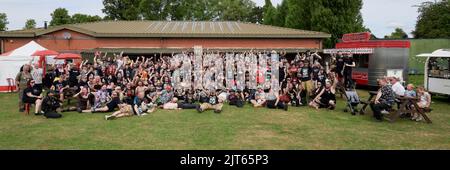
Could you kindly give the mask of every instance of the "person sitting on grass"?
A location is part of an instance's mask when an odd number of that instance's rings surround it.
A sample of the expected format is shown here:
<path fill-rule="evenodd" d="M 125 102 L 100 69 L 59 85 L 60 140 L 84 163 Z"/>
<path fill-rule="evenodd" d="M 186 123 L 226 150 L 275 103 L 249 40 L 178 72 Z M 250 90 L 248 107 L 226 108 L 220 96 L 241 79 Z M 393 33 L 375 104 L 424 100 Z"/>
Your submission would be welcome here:
<path fill-rule="evenodd" d="M 266 95 L 266 104 L 267 108 L 274 109 L 278 108 L 279 109 L 284 109 L 286 112 L 288 109 L 288 105 L 281 101 L 280 100 L 279 93 L 275 91 L 271 88 L 270 88 L 268 93 Z"/>
<path fill-rule="evenodd" d="M 264 91 L 261 87 L 258 87 L 258 91 L 256 92 L 255 93 L 255 98 L 250 101 L 253 105 L 253 107 L 264 107 L 266 102 L 266 98 L 265 100 L 266 95 Z"/>
<path fill-rule="evenodd" d="M 89 110 L 84 110 L 81 112 L 85 113 L 89 113 L 104 112 L 112 112 L 117 108 L 120 103 L 120 100 L 118 95 L 117 92 L 113 91 L 111 96 L 111 100 L 106 103 L 106 105 L 100 108 L 95 108 L 93 107 Z"/>
<path fill-rule="evenodd" d="M 309 105 L 314 108 L 316 109 L 323 108 L 327 108 L 331 110 L 334 110 L 336 106 L 336 98 L 335 94 L 336 90 L 335 91 L 337 81 L 336 79 L 335 79 L 332 84 L 331 81 L 327 81 L 325 84 L 325 88 L 322 89 L 319 94 L 315 97 L 313 101 L 311 101 Z"/>
<path fill-rule="evenodd" d="M 35 84 L 35 80 L 29 80 L 28 83 L 28 87 L 22 92 L 25 93 L 21 96 L 23 96 L 23 103 L 34 104 L 35 104 L 35 115 L 41 115 L 41 109 L 42 99 L 40 87 L 36 86 Z"/>
<path fill-rule="evenodd" d="M 371 108 L 373 112 L 373 114 L 376 120 L 381 122 L 383 120 L 383 116 L 381 112 L 381 111 L 390 109 L 391 108 L 395 101 L 395 94 L 392 89 L 391 86 L 388 85 L 387 80 L 383 78 L 378 80 L 379 84 L 381 87 L 378 91 L 378 92 L 374 101 L 370 105 Z"/>
<path fill-rule="evenodd" d="M 217 95 L 215 91 L 210 91 L 209 95 L 208 96 L 208 101 L 204 103 L 200 104 L 202 105 L 197 106 L 197 110 L 199 113 L 203 112 L 207 110 L 214 110 L 215 113 L 220 113 L 222 111 L 223 101 L 217 97 Z"/>
<path fill-rule="evenodd" d="M 136 115 L 140 116 L 144 116 L 148 114 L 145 112 L 149 111 L 148 108 L 148 104 L 150 103 L 146 97 L 145 96 L 145 92 L 140 91 L 134 99 L 133 102 L 133 108 L 136 114 Z"/>
<path fill-rule="evenodd" d="M 56 80 L 53 85 L 51 89 L 51 90 L 55 90 L 56 93 L 59 94 L 59 99 L 61 102 L 62 104 L 64 101 L 65 94 L 64 96 L 65 90 L 69 89 L 69 85 L 67 81 L 66 80 L 66 76 L 62 75 L 58 78 L 56 78 Z"/>
<path fill-rule="evenodd" d="M 103 106 L 109 101 L 111 97 L 108 92 L 107 89 L 107 85 L 102 85 L 101 89 L 96 92 L 95 95 L 95 104 L 94 108 L 99 108 Z"/>
<path fill-rule="evenodd" d="M 417 88 L 417 92 L 419 99 L 418 103 L 417 104 L 420 109 L 425 109 L 430 107 L 431 101 L 431 95 L 427 92 L 423 86 L 421 86 Z M 421 115 L 415 111 L 414 114 L 412 118 L 412 120 L 418 121 L 422 121 L 423 119 L 422 115 Z"/>
<path fill-rule="evenodd" d="M 73 97 L 78 99 L 77 111 L 80 113 L 82 113 L 82 110 L 86 110 L 91 108 L 94 107 L 95 96 L 91 93 L 89 88 L 87 87 L 81 87 L 81 88 L 80 92 L 74 95 Z"/>
<path fill-rule="evenodd" d="M 233 105 L 239 108 L 242 108 L 244 105 L 244 93 L 243 95 L 242 91 L 237 91 L 233 89 L 234 90 L 231 90 L 229 95 L 228 96 L 229 105 Z"/>
<path fill-rule="evenodd" d="M 112 120 L 117 118 L 126 117 L 130 117 L 134 115 L 133 109 L 132 106 L 126 103 L 124 103 L 117 105 L 119 106 L 119 110 L 110 115 L 105 115 L 105 120 Z"/>

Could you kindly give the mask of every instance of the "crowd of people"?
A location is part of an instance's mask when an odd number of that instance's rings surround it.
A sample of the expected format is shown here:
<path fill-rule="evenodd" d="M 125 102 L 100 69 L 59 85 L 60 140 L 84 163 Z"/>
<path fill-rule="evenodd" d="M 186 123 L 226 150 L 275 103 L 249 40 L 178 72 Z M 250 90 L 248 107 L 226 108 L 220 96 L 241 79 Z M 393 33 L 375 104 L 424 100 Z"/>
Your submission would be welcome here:
<path fill-rule="evenodd" d="M 19 110 L 23 112 L 25 103 L 35 104 L 35 115 L 43 115 L 49 118 L 60 118 L 63 111 L 75 111 L 83 113 L 109 112 L 111 115 L 105 115 L 106 120 L 131 116 L 143 116 L 161 109 L 171 110 L 184 109 L 194 109 L 201 113 L 208 110 L 212 110 L 216 113 L 221 113 L 224 103 L 240 108 L 246 105 L 286 110 L 290 107 L 310 106 L 316 109 L 324 108 L 332 110 L 336 108 L 336 88 L 340 83 L 344 87 L 351 88 L 353 83 L 351 76 L 352 68 L 356 66 L 351 55 L 336 54 L 326 60 L 316 52 L 299 53 L 294 57 L 288 59 L 286 52 L 254 52 L 250 51 L 243 53 L 228 53 L 210 52 L 206 53 L 190 52 L 169 56 L 153 57 L 131 57 L 113 53 L 112 57 L 105 54 L 96 53 L 92 61 L 85 60 L 78 64 L 72 63 L 49 66 L 45 72 L 36 64 L 27 64 L 22 67 L 16 78 L 19 94 Z M 393 86 L 385 86 L 385 81 L 380 81 L 381 89 L 372 107 L 375 118 L 380 119 L 382 112 L 392 105 L 391 97 L 392 91 L 414 96 L 409 85 L 406 91 L 401 92 L 395 81 L 391 82 Z M 424 101 L 420 106 L 429 106 L 429 94 L 419 88 L 417 92 Z M 76 99 L 76 106 L 71 106 L 69 102 Z M 420 120 L 420 115 L 413 118 Z M 44 94 L 43 90 L 49 91 Z"/>

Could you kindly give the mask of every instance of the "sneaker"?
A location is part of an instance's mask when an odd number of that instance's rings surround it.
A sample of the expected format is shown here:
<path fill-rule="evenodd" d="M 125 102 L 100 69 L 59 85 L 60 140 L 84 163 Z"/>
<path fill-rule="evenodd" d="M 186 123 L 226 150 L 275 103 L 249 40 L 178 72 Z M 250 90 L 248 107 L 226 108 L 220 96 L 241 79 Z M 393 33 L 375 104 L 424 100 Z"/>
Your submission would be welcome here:
<path fill-rule="evenodd" d="M 385 115 L 389 114 L 389 112 L 385 110 L 383 110 L 382 109 L 381 114 L 385 114 Z"/>
<path fill-rule="evenodd" d="M 105 120 L 108 120 L 110 118 L 108 117 L 110 116 L 106 115 L 104 116 Z"/>
<path fill-rule="evenodd" d="M 82 113 L 82 109 L 81 108 L 77 108 L 77 112 L 80 113 Z"/>
<path fill-rule="evenodd" d="M 34 114 L 36 116 L 43 115 L 43 113 L 39 112 Z"/>
<path fill-rule="evenodd" d="M 419 122 L 423 120 L 423 118 L 424 117 L 420 116 L 416 119 L 414 120 L 418 122 Z"/>
<path fill-rule="evenodd" d="M 214 112 L 218 114 L 221 113 L 221 110 L 215 110 Z"/>
<path fill-rule="evenodd" d="M 146 113 L 142 113 L 144 114 L 141 114 L 141 116 L 145 116 L 149 114 Z"/>
<path fill-rule="evenodd" d="M 95 107 L 92 107 L 91 109 L 91 113 L 95 113 Z"/>

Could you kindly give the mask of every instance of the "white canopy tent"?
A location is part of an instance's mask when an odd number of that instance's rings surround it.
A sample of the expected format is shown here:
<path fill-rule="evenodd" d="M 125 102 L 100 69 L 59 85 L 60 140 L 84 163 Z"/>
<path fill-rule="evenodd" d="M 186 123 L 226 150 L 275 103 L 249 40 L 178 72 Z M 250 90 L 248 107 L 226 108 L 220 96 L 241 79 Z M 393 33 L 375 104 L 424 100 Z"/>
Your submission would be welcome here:
<path fill-rule="evenodd" d="M 9 52 L 0 55 L 0 92 L 7 92 L 9 83 L 8 85 L 7 79 L 10 78 L 15 79 L 16 76 L 20 69 L 23 65 L 28 63 L 32 60 L 33 63 L 38 62 L 39 58 L 40 57 L 35 57 L 31 56 L 34 52 L 42 50 L 46 50 L 47 49 L 43 47 L 34 41 L 30 41 L 30 42 L 21 47 Z"/>

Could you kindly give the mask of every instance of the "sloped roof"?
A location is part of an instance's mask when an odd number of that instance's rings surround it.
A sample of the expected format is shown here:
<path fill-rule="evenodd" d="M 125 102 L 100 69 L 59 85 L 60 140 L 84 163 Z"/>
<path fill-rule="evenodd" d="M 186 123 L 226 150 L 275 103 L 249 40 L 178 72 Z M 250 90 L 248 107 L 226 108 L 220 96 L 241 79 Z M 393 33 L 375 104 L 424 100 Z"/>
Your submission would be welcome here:
<path fill-rule="evenodd" d="M 98 22 L 95 22 L 79 24 L 74 24 L 51 27 L 47 29 L 42 29 L 23 30 L 0 32 L 0 37 L 33 37 L 64 29 L 67 29 L 79 32 L 96 37 L 179 37 L 218 38 L 329 38 L 330 34 L 319 32 L 294 29 L 279 27 L 232 21 L 222 21 L 218 22 L 210 21 L 102 21 Z"/>

